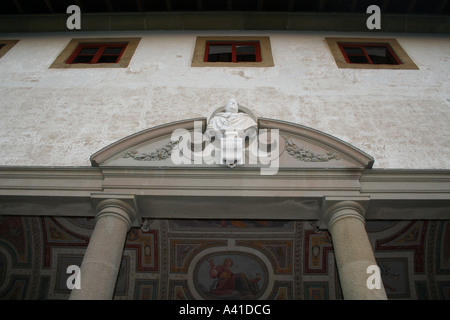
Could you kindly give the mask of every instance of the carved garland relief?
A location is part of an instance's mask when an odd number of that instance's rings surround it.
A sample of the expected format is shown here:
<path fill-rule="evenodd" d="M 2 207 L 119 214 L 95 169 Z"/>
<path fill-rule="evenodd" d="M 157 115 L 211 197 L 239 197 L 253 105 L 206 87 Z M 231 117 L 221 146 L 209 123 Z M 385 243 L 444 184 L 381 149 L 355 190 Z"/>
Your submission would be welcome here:
<path fill-rule="evenodd" d="M 247 114 L 243 112 L 239 112 L 238 105 L 234 99 L 230 99 L 227 103 L 225 108 L 225 112 L 220 112 L 210 119 L 205 132 L 203 132 L 204 137 L 211 139 L 219 137 L 226 137 L 225 139 L 241 138 L 241 143 L 245 141 L 245 137 L 250 127 L 257 130 L 257 123 Z M 279 148 L 279 142 L 276 148 L 278 155 L 276 158 L 284 151 L 297 160 L 308 162 L 323 162 L 340 159 L 339 155 L 331 151 L 324 154 L 316 153 L 306 148 L 295 143 L 292 139 L 282 136 L 285 142 L 283 148 Z M 131 158 L 138 161 L 161 161 L 171 158 L 173 150 L 179 145 L 183 138 L 181 135 L 178 140 L 172 141 L 150 153 L 139 153 L 135 150 L 128 151 L 122 158 Z M 267 150 L 271 148 L 272 141 L 265 146 Z"/>

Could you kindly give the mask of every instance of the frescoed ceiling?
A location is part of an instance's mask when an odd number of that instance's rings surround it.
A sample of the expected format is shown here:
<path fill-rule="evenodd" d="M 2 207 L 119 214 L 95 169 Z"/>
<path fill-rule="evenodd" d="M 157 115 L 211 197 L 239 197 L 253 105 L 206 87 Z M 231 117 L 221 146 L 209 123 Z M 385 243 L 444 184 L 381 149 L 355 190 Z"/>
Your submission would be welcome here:
<path fill-rule="evenodd" d="M 333 247 L 329 232 L 318 229 L 315 221 L 259 220 L 145 220 L 141 228 L 132 228 L 128 234 L 116 288 L 114 299 L 146 300 L 223 299 L 305 299 L 343 299 L 333 253 Z M 80 265 L 96 221 L 91 218 L 68 218 L 9 216 L 0 216 L 0 299 L 25 300 L 48 299 L 69 299 L 70 291 L 67 287 L 67 266 Z M 382 275 L 382 279 L 389 299 L 450 299 L 450 221 L 432 220 L 426 221 L 367 221 L 366 228 Z M 235 274 L 238 280 L 232 284 L 223 277 L 219 280 L 211 269 L 226 264 L 229 268 L 227 272 Z"/>

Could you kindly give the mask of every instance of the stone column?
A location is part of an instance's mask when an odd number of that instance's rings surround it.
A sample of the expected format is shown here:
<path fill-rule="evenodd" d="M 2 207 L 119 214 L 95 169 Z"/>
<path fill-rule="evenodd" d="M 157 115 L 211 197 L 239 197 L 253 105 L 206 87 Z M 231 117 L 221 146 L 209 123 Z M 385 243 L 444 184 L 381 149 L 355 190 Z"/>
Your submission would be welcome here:
<path fill-rule="evenodd" d="M 80 268 L 81 289 L 72 289 L 70 300 L 101 300 L 112 299 L 116 283 L 122 257 L 124 245 L 126 240 L 126 235 L 136 217 L 136 213 L 134 209 L 122 200 L 114 199 L 106 199 L 97 204 L 96 224 Z"/>
<path fill-rule="evenodd" d="M 365 228 L 364 210 L 363 206 L 356 202 L 352 201 L 340 201 L 331 206 L 327 211 L 326 215 L 328 218 L 328 229 L 332 237 L 333 247 L 339 274 L 344 299 L 349 300 L 383 300 L 387 299 L 384 287 L 381 280 L 379 282 L 381 288 L 377 289 L 368 287 L 367 282 L 373 271 L 367 274 L 368 266 L 377 265 L 367 234 Z"/>

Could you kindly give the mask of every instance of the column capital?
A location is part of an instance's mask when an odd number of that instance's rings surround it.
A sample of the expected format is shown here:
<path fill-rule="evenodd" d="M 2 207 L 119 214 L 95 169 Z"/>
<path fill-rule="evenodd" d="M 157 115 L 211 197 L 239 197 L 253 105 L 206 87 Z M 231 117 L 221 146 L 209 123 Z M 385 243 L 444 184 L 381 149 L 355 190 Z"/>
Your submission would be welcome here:
<path fill-rule="evenodd" d="M 321 216 L 319 219 L 319 227 L 323 229 L 330 229 L 333 223 L 340 219 L 347 217 L 353 217 L 359 219 L 364 223 L 366 222 L 364 218 L 370 199 L 371 198 L 364 196 L 359 197 L 325 197 L 323 201 Z"/>
<path fill-rule="evenodd" d="M 140 225 L 140 219 L 137 208 L 137 204 L 134 195 L 119 195 L 97 194 L 91 195 L 91 199 L 97 213 L 96 220 L 100 219 L 101 217 L 108 216 L 114 216 L 123 220 L 127 225 L 128 230 L 137 223 L 137 225 Z"/>

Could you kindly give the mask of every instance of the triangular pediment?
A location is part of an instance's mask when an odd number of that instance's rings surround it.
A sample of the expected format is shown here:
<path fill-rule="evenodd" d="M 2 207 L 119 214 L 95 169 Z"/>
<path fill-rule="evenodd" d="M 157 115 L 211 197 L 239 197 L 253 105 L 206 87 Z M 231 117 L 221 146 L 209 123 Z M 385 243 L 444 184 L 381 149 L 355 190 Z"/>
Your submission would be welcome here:
<path fill-rule="evenodd" d="M 258 131 L 265 130 L 278 130 L 278 143 L 277 147 L 278 165 L 280 169 L 339 168 L 371 168 L 374 162 L 373 158 L 355 147 L 341 140 L 320 131 L 304 126 L 283 121 L 263 118 L 257 118 Z M 192 154 L 190 160 L 180 164 L 174 163 L 171 156 L 179 147 L 174 136 L 175 130 L 183 130 L 191 135 L 204 133 L 208 119 L 202 117 L 175 122 L 147 129 L 120 140 L 110 145 L 91 156 L 91 162 L 92 166 L 113 167 L 148 167 L 155 168 L 186 167 L 225 167 L 221 164 L 194 160 Z M 248 156 L 246 156 L 243 164 L 239 167 L 265 167 L 261 162 L 250 163 Z"/>

